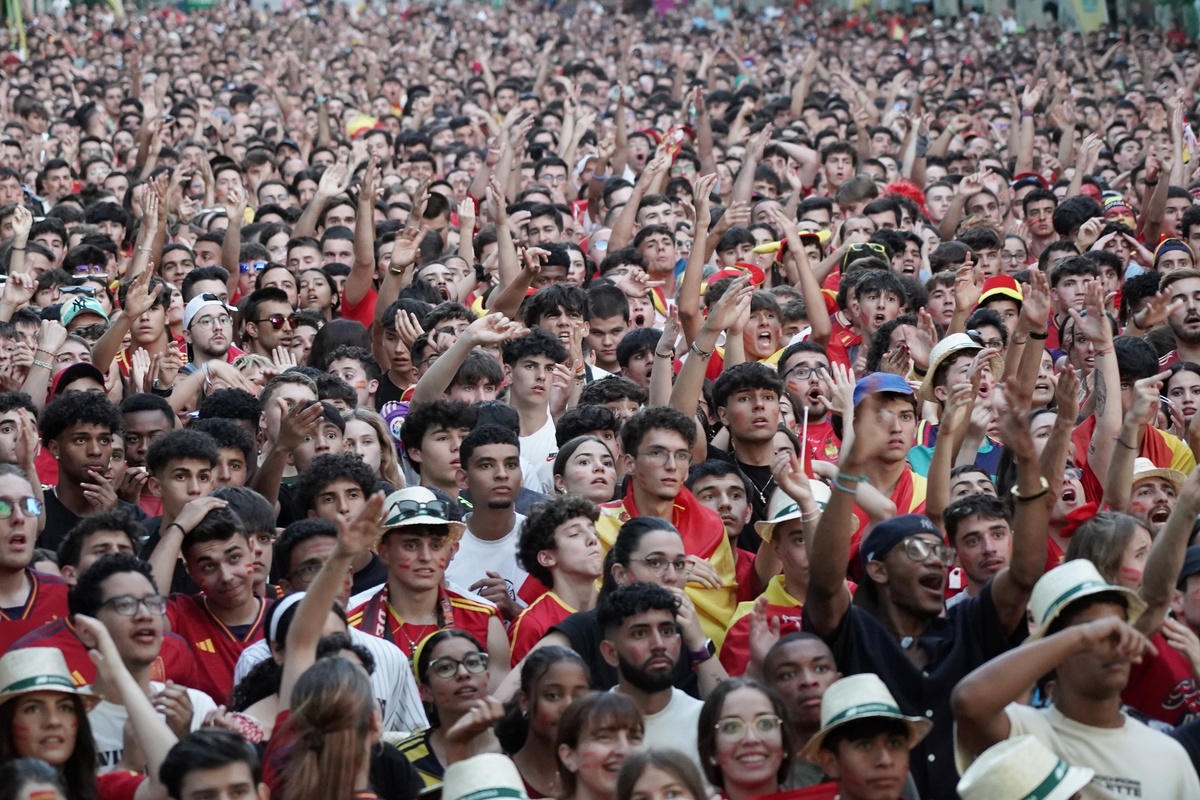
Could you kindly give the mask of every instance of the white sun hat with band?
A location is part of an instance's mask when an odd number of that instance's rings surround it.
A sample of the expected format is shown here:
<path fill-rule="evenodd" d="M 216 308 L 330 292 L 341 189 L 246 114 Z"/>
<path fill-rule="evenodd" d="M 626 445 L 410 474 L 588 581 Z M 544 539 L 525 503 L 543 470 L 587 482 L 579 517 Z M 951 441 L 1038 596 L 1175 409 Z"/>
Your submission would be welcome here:
<path fill-rule="evenodd" d="M 920 387 L 919 395 L 922 400 L 935 403 L 939 402 L 934 393 L 934 383 L 935 373 L 945 360 L 956 353 L 969 351 L 976 352 L 983 350 L 983 346 L 965 333 L 959 332 L 948 335 L 936 343 L 930 352 L 928 369 Z M 998 355 L 993 355 L 988 361 L 994 379 L 1000 380 L 1004 372 L 1004 359 Z"/>
<path fill-rule="evenodd" d="M 458 539 L 467 526 L 451 518 L 451 503 L 438 498 L 431 490 L 423 486 L 410 486 L 391 493 L 384 502 L 383 515 L 383 529 L 388 532 L 419 525 L 447 525 L 451 538 Z"/>
<path fill-rule="evenodd" d="M 1093 779 L 1094 769 L 1070 766 L 1033 735 L 1026 734 L 1005 740 L 984 751 L 964 773 L 957 786 L 957 791 L 962 800 L 1069 800 Z"/>
<path fill-rule="evenodd" d="M 1046 573 L 1037 581 L 1031 595 L 1029 605 L 1034 627 L 1028 639 L 1041 638 L 1066 607 L 1077 600 L 1099 594 L 1114 594 L 1123 596 L 1126 602 L 1126 621 L 1133 625 L 1146 608 L 1146 604 L 1133 590 L 1108 583 L 1090 560 L 1080 558 L 1068 561 Z"/>
<path fill-rule="evenodd" d="M 446 768 L 441 788 L 441 800 L 529 800 L 524 782 L 517 768 L 509 757 L 495 753 L 485 753 L 452 764 Z"/>
<path fill-rule="evenodd" d="M 821 727 L 805 746 L 800 755 L 806 760 L 815 762 L 825 738 L 838 728 L 855 721 L 876 718 L 900 721 L 909 729 L 909 747 L 914 746 L 927 736 L 933 726 L 932 721 L 923 717 L 909 716 L 903 713 L 892 695 L 878 675 L 871 673 L 863 673 L 842 678 L 829 686 L 822 698 L 821 707 Z"/>
<path fill-rule="evenodd" d="M 797 502 L 789 495 L 780 489 L 773 493 L 767 509 L 767 519 L 755 523 L 755 530 L 763 541 L 770 542 L 772 538 L 775 526 L 784 522 L 802 518 L 803 514 Z M 814 478 L 809 478 L 810 490 L 817 505 L 823 510 L 831 496 L 831 490 L 826 484 Z"/>
<path fill-rule="evenodd" d="M 0 659 L 0 705 L 19 695 L 38 692 L 57 692 L 79 696 L 88 710 L 98 703 L 100 698 L 85 691 L 75 684 L 63 654 L 56 648 L 34 647 L 9 652 Z"/>

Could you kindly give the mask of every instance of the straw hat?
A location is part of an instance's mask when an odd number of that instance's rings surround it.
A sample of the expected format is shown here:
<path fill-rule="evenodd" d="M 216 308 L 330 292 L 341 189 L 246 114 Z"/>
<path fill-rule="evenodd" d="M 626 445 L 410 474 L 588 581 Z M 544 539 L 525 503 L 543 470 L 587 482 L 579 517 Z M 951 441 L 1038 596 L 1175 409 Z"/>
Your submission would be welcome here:
<path fill-rule="evenodd" d="M 421 525 L 447 525 L 451 536 L 455 539 L 460 537 L 465 528 L 464 524 L 451 518 L 450 504 L 440 499 L 427 487 L 419 486 L 410 486 L 392 493 L 385 499 L 383 528 L 389 533 L 406 527 Z"/>
<path fill-rule="evenodd" d="M 1093 769 L 1069 766 L 1033 735 L 1022 735 L 1001 742 L 986 750 L 963 774 L 956 790 L 963 800 L 1067 800 L 1089 783 L 1094 775 Z"/>
<path fill-rule="evenodd" d="M 933 724 L 929 719 L 904 714 L 883 682 L 876 674 L 863 673 L 842 678 L 829 686 L 822 698 L 821 709 L 821 728 L 806 744 L 801 754 L 804 759 L 815 762 L 825 738 L 837 728 L 861 719 L 874 718 L 897 720 L 905 723 L 909 731 L 909 747 L 914 746 L 924 738 L 932 728 Z"/>
<path fill-rule="evenodd" d="M 1045 636 L 1047 630 L 1068 605 L 1083 598 L 1102 593 L 1124 594 L 1127 602 L 1126 621 L 1132 624 L 1139 618 L 1147 606 L 1133 590 L 1106 582 L 1093 563 L 1085 558 L 1068 561 L 1046 573 L 1037 581 L 1031 595 L 1029 606 L 1035 628 L 1028 639 L 1036 639 Z"/>
<path fill-rule="evenodd" d="M 767 519 L 755 523 L 755 530 L 763 541 L 770 542 L 776 525 L 802 517 L 802 512 L 797 502 L 789 495 L 780 489 L 773 493 L 767 509 Z M 810 490 L 817 505 L 823 510 L 831 496 L 831 491 L 827 485 L 814 478 L 809 480 Z"/>
<path fill-rule="evenodd" d="M 1184 472 L 1169 468 L 1158 468 L 1149 458 L 1139 457 L 1134 461 L 1131 485 L 1143 480 L 1156 477 L 1166 480 L 1173 485 L 1178 495 L 1186 479 Z"/>
<path fill-rule="evenodd" d="M 99 702 L 99 698 L 86 692 L 76 686 L 64 657 L 58 649 L 37 647 L 11 651 L 0 658 L 0 705 L 15 697 L 23 694 L 48 691 L 76 695 L 84 701 L 85 707 L 89 709 Z"/>
<path fill-rule="evenodd" d="M 985 348 L 965 333 L 953 333 L 940 340 L 931 350 L 928 369 L 920 387 L 920 396 L 922 400 L 935 403 L 939 402 L 935 395 L 933 382 L 935 374 L 943 362 L 952 355 L 964 351 L 979 351 Z M 989 361 L 992 374 L 998 380 L 1004 375 L 1004 361 L 999 355 L 995 355 Z"/>
<path fill-rule="evenodd" d="M 494 753 L 484 753 L 452 764 L 446 768 L 441 788 L 441 800 L 529 800 L 521 774 L 509 757 Z"/>

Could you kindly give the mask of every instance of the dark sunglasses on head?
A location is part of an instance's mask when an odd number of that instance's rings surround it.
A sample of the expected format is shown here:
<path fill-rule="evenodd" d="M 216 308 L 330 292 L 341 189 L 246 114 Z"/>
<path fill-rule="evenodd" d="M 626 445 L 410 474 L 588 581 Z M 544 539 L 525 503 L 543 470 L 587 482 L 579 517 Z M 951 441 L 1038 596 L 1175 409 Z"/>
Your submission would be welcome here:
<path fill-rule="evenodd" d="M 280 330 L 286 325 L 291 329 L 295 329 L 299 322 L 298 316 L 294 314 L 287 316 L 280 314 L 276 314 L 254 321 L 258 324 L 269 323 L 275 330 Z"/>
<path fill-rule="evenodd" d="M 402 520 L 422 516 L 430 516 L 449 521 L 449 505 L 446 501 L 434 500 L 424 502 L 408 500 L 398 502 L 392 506 L 388 514 L 389 522 L 398 519 Z"/>
<path fill-rule="evenodd" d="M 89 297 L 94 297 L 97 291 L 96 287 L 88 286 L 82 286 L 64 285 L 59 287 L 61 293 L 66 294 L 77 294 Z"/>

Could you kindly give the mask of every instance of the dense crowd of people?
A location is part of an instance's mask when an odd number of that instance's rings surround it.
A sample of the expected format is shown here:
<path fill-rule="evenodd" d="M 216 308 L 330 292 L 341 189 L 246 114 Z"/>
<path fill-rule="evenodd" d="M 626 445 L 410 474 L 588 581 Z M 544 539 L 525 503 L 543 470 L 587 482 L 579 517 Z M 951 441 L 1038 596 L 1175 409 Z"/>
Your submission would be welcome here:
<path fill-rule="evenodd" d="M 0 76 L 0 800 L 493 798 L 599 800 L 1200 798 L 1200 263 L 1200 51 L 1178 34 L 1125 28 L 1086 34 L 1018 27 L 1011 14 L 950 20 L 808 9 L 655 8 L 637 17 L 595 4 L 414 6 L 404 13 L 334 4 L 269 12 L 226 4 L 195 12 L 68 8 L 4 33 Z"/>

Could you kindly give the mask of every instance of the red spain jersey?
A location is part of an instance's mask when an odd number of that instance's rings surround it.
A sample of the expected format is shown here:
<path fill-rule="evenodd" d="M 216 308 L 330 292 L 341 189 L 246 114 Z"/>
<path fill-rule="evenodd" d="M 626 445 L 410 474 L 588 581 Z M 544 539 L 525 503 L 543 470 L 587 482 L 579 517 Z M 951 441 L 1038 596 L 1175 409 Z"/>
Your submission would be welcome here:
<path fill-rule="evenodd" d="M 64 618 L 41 626 L 20 639 L 10 648 L 16 650 L 34 647 L 50 647 L 58 650 L 63 654 L 76 686 L 85 686 L 94 683 L 96 676 L 95 666 L 89 657 L 86 648 L 76 635 L 75 628 L 68 619 Z M 150 680 L 161 682 L 171 681 L 182 686 L 192 687 L 195 679 L 194 660 L 186 642 L 176 634 L 169 632 L 164 634 L 159 656 L 151 666 Z"/>
<path fill-rule="evenodd" d="M 568 605 L 551 590 L 542 595 L 520 613 L 510 629 L 511 657 L 511 664 L 514 668 L 548 631 L 576 610 Z"/>
<path fill-rule="evenodd" d="M 168 616 L 172 630 L 185 641 L 195 662 L 195 679 L 192 687 L 206 693 L 219 703 L 227 699 L 233 686 L 234 669 L 239 656 L 246 647 L 264 637 L 263 620 L 270 601 L 260 599 L 258 611 L 252 623 L 235 632 L 215 617 L 208 608 L 206 596 L 175 594 L 168 599 Z"/>
<path fill-rule="evenodd" d="M 0 654 L 7 652 L 19 639 L 45 624 L 68 616 L 67 598 L 68 584 L 59 577 L 35 571 L 27 568 L 26 573 L 30 580 L 30 590 L 23 606 L 16 608 L 0 609 Z"/>
<path fill-rule="evenodd" d="M 719 658 L 730 677 L 738 677 L 745 673 L 750 660 L 749 639 L 750 616 L 756 601 L 740 602 L 735 612 L 719 652 Z M 802 602 L 785 591 L 783 575 L 776 575 L 769 581 L 763 596 L 767 597 L 768 603 L 766 611 L 769 619 L 779 618 L 781 636 L 801 630 L 801 620 Z"/>
<path fill-rule="evenodd" d="M 388 600 L 388 584 L 385 583 L 363 603 L 348 612 L 349 625 L 396 644 L 409 658 L 422 639 L 441 628 L 455 628 L 470 633 L 486 651 L 490 620 L 497 615 L 497 609 L 493 605 L 470 598 L 443 587 L 439 587 L 438 608 L 438 622 L 434 624 L 409 624 L 399 616 Z"/>

